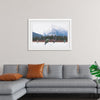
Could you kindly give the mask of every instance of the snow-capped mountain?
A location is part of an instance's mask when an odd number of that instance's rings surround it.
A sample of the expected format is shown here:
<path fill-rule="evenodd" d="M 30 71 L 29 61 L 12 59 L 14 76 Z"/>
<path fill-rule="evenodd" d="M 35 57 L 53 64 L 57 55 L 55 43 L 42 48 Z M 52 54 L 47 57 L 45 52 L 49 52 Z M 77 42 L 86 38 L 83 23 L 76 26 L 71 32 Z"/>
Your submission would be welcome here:
<path fill-rule="evenodd" d="M 50 31 L 48 32 L 46 32 L 42 35 L 46 36 L 50 35 L 49 36 L 53 35 L 54 37 L 54 35 L 59 36 L 68 36 L 68 32 L 64 29 L 60 27 L 52 27 Z"/>

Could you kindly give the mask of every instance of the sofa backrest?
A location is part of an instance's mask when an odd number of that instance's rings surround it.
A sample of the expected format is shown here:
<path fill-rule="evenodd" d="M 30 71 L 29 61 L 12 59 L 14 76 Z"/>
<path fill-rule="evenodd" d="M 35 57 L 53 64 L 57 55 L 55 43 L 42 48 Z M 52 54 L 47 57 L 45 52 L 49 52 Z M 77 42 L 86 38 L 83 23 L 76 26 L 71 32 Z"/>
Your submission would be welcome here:
<path fill-rule="evenodd" d="M 18 67 L 18 74 L 19 72 L 22 76 L 23 74 L 24 79 L 27 75 L 28 69 L 28 64 L 24 65 L 26 64 L 19 64 Z M 44 65 L 43 74 L 44 77 L 47 76 L 47 67 L 48 69 L 47 65 Z"/>
<path fill-rule="evenodd" d="M 61 79 L 62 77 L 62 65 L 48 65 L 46 66 L 47 68 L 44 67 L 45 70 L 47 70 L 45 76 L 44 74 L 44 78 L 57 79 Z"/>
<path fill-rule="evenodd" d="M 62 78 L 62 65 L 44 65 L 43 74 L 44 77 L 42 78 L 53 78 L 51 79 L 56 78 Z M 23 75 L 24 79 L 26 77 L 28 70 L 28 64 L 20 64 L 16 65 L 18 64 L 14 65 L 13 64 L 11 65 L 7 64 L 3 66 L 5 67 L 4 68 L 3 73 L 21 73 L 19 74 Z"/>
<path fill-rule="evenodd" d="M 63 65 L 63 77 L 64 79 L 71 78 L 83 78 L 87 79 L 88 78 L 92 78 L 92 74 L 91 76 L 89 69 L 90 65 Z"/>
<path fill-rule="evenodd" d="M 43 75 L 44 77 L 42 78 L 62 78 L 62 65 L 51 65 L 47 66 L 49 65 L 44 65 L 43 71 Z M 24 78 L 25 77 L 26 77 L 28 70 L 28 65 L 19 64 L 18 67 L 18 73 L 22 74 Z"/>
<path fill-rule="evenodd" d="M 3 67 L 3 73 L 18 73 L 18 65 L 16 64 L 5 64 Z"/>
<path fill-rule="evenodd" d="M 47 79 L 51 78 L 54 79 L 58 79 L 65 78 L 63 79 L 72 78 L 90 78 L 92 77 L 89 70 L 90 65 L 78 65 L 80 66 L 74 65 L 45 65 L 43 71 L 43 75 L 44 77 L 42 78 L 49 78 Z M 5 66 L 4 64 L 3 73 L 18 73 L 22 74 L 24 78 L 26 77 L 28 70 L 28 64 L 17 64 L 19 65 L 15 64 L 11 65 L 13 64 L 6 64 Z"/>
<path fill-rule="evenodd" d="M 24 79 L 26 77 L 28 70 L 28 64 L 19 64 L 18 67 L 18 74 L 19 72 L 22 76 L 23 74 Z"/>

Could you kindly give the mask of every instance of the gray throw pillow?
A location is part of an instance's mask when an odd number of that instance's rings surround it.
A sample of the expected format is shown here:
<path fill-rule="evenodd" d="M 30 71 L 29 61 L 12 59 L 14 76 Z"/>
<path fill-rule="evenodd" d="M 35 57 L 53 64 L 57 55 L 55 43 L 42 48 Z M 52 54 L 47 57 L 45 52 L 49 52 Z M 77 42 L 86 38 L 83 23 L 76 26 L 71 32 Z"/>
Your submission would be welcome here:
<path fill-rule="evenodd" d="M 48 66 L 48 69 L 46 69 L 46 71 L 47 73 L 46 73 L 44 78 L 51 78 L 51 79 L 62 78 L 62 65 L 50 65 Z M 46 67 L 47 68 L 47 67 Z M 48 70 L 48 71 L 47 71 Z"/>
<path fill-rule="evenodd" d="M 78 76 L 77 69 L 77 65 L 64 65 L 63 68 L 63 78 L 66 78 L 64 79 L 69 78 L 77 78 Z"/>
<path fill-rule="evenodd" d="M 8 64 L 4 65 L 3 73 L 5 74 L 6 73 L 18 73 L 18 65 L 17 64 L 13 65 L 14 64 L 9 65 L 11 64 Z"/>

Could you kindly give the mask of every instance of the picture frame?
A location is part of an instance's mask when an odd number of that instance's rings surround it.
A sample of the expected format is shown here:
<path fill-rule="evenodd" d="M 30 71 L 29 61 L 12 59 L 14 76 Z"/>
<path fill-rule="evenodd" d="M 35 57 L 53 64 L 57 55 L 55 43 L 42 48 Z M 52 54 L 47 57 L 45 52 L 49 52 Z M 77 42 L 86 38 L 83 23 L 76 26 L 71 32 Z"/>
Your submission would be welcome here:
<path fill-rule="evenodd" d="M 72 19 L 29 19 L 28 22 L 28 50 L 72 50 L 72 32 L 71 34 L 72 30 Z"/>

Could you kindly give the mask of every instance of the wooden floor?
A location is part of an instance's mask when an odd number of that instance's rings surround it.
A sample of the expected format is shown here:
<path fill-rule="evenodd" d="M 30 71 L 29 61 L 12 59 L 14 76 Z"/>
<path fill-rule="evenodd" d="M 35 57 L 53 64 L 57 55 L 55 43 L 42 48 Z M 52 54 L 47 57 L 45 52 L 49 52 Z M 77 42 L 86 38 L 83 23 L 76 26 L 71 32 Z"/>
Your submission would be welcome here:
<path fill-rule="evenodd" d="M 20 100 L 97 100 L 97 97 L 96 96 L 91 94 L 87 95 L 88 94 L 84 95 L 86 94 L 81 95 L 83 94 L 79 95 L 81 94 L 66 94 L 68 95 L 64 94 L 65 95 L 59 94 L 54 95 L 56 94 L 50 95 L 49 93 L 48 95 L 46 94 L 47 95 L 43 94 L 44 95 L 40 94 L 42 95 L 32 94 L 30 95 L 26 95 L 19 99 Z M 99 98 L 98 100 L 100 100 Z"/>

